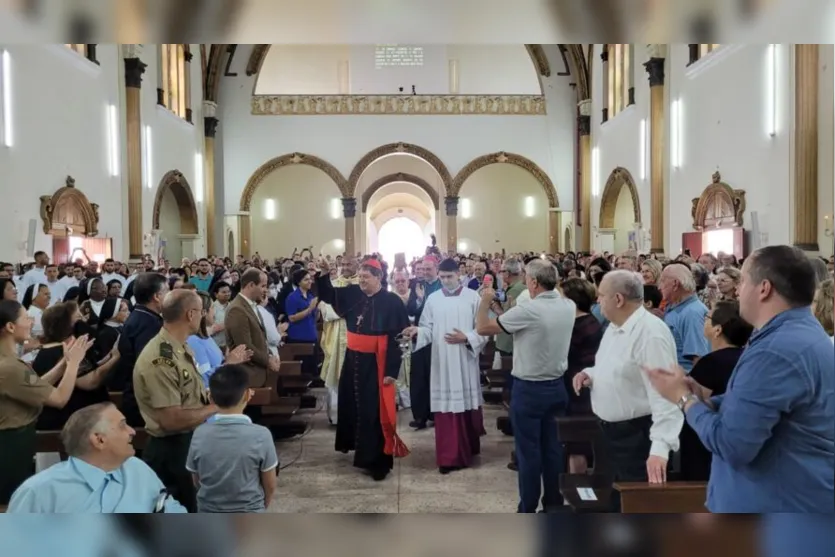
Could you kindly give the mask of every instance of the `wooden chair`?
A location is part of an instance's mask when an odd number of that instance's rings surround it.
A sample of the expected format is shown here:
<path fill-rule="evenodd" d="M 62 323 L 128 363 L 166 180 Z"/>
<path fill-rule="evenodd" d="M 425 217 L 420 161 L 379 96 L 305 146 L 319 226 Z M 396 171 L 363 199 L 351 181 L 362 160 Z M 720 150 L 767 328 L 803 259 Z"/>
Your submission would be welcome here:
<path fill-rule="evenodd" d="M 707 494 L 707 484 L 702 482 L 670 482 L 663 484 L 653 484 L 641 482 L 619 482 L 614 484 L 614 488 L 620 493 L 621 501 L 621 512 L 625 514 L 660 513 L 707 513 L 705 506 Z"/>

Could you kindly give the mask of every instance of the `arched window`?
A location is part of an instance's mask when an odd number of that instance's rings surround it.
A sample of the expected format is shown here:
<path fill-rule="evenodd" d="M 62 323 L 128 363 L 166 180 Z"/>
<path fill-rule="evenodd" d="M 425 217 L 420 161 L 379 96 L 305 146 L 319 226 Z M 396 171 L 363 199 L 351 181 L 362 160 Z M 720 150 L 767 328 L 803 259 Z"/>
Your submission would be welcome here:
<path fill-rule="evenodd" d="M 94 63 L 99 64 L 99 63 L 96 57 L 96 44 L 65 44 L 65 46 L 79 54 Z"/>
<path fill-rule="evenodd" d="M 160 53 L 159 68 L 158 103 L 187 121 L 192 122 L 192 111 L 190 101 L 190 62 L 192 57 L 188 44 L 159 44 Z"/>
<path fill-rule="evenodd" d="M 689 64 L 693 64 L 706 55 L 710 53 L 722 45 L 718 44 L 689 44 Z"/>
<path fill-rule="evenodd" d="M 604 64 L 603 70 L 604 94 L 605 105 L 604 112 L 604 121 L 615 116 L 625 108 L 635 103 L 634 96 L 633 65 L 633 49 L 631 44 L 606 44 L 604 48 L 604 53 L 602 57 Z"/>

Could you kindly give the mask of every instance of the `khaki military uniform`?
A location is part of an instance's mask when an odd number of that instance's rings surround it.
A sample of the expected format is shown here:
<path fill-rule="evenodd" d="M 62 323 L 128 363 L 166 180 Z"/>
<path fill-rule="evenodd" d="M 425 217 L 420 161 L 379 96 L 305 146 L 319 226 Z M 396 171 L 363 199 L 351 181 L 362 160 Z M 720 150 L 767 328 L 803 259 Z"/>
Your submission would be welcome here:
<path fill-rule="evenodd" d="M 0 505 L 7 505 L 13 493 L 32 473 L 32 465 L 36 450 L 36 424 L 45 402 L 55 390 L 53 386 L 37 375 L 28 364 L 24 363 L 15 356 L 0 354 Z"/>
<path fill-rule="evenodd" d="M 191 409 L 200 408 L 208 404 L 208 397 L 197 369 L 196 361 L 190 348 L 172 337 L 164 327 L 145 347 L 137 359 L 133 373 L 133 383 L 137 405 L 144 420 L 149 439 L 142 456 L 144 461 L 154 470 L 171 496 L 192 512 L 196 512 L 196 494 L 190 473 L 185 468 L 193 431 L 170 432 L 162 430 L 157 419 L 157 410 L 172 407 Z"/>
<path fill-rule="evenodd" d="M 176 340 L 163 328 L 156 336 L 149 341 L 137 359 L 133 373 L 133 382 L 136 400 L 142 416 L 146 424 L 146 432 L 153 437 L 164 437 L 184 432 L 169 432 L 163 431 L 156 420 L 156 410 L 171 407 L 181 407 L 186 409 L 199 408 L 208 404 L 208 398 L 193 354 L 188 346 Z"/>

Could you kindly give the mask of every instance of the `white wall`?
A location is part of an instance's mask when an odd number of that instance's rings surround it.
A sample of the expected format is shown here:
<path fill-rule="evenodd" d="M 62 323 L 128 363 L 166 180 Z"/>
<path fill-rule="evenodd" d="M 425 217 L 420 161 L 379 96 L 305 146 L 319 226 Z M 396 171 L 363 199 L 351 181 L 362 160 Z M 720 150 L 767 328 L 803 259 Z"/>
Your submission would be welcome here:
<path fill-rule="evenodd" d="M 548 210 L 547 199 L 541 185 L 525 170 L 515 166 L 504 164 L 493 164 L 477 171 L 463 184 L 460 197 L 469 201 L 471 213 L 467 219 L 460 204 L 457 222 L 459 242 L 464 241 L 468 246 L 467 251 L 472 251 L 472 247 L 477 245 L 489 252 L 497 252 L 504 248 L 510 253 L 530 251 L 548 251 Z M 533 198 L 533 214 L 527 214 L 526 198 Z"/>
<path fill-rule="evenodd" d="M 792 164 L 790 154 L 793 95 L 793 75 L 790 70 L 791 52 L 789 45 L 780 45 L 778 49 L 777 101 L 778 129 L 775 138 L 766 133 L 767 80 L 766 45 L 724 45 L 689 67 L 688 44 L 668 45 L 666 68 L 667 94 L 667 135 L 665 251 L 669 254 L 679 254 L 682 233 L 692 231 L 691 200 L 698 197 L 711 182 L 711 175 L 718 169 L 725 183 L 746 191 L 747 208 L 744 214 L 744 226 L 750 230 L 752 212 L 757 211 L 765 242 L 771 244 L 792 243 Z M 608 175 L 618 165 L 630 171 L 638 187 L 644 228 L 650 231 L 651 201 L 649 187 L 649 154 L 645 179 L 641 178 L 640 122 L 649 118 L 650 101 L 648 79 L 642 64 L 648 59 L 643 45 L 635 45 L 634 78 L 636 103 L 601 125 L 602 94 L 600 54 L 595 55 L 593 71 L 594 94 L 592 118 L 593 144 L 599 147 L 600 166 L 596 196 L 592 202 L 592 224 L 598 223 L 600 198 Z M 680 168 L 672 168 L 669 150 L 672 131 L 670 104 L 674 99 L 682 99 L 682 163 Z M 651 140 L 648 128 L 647 143 Z"/>
<path fill-rule="evenodd" d="M 377 66 L 376 45 L 272 45 L 263 65 L 256 89 L 257 94 L 399 94 L 400 86 L 406 94 L 411 94 L 411 86 L 415 85 L 417 94 L 452 94 L 450 61 L 457 65 L 458 81 L 458 94 L 541 94 L 541 87 L 532 60 L 524 45 L 412 45 L 422 50 L 422 64 L 418 66 Z"/>
<path fill-rule="evenodd" d="M 61 45 L 0 45 L 0 50 L 8 49 L 11 61 L 11 78 L 13 145 L 9 149 L 0 145 L 0 221 L 5 232 L 0 243 L 0 259 L 13 262 L 32 260 L 18 247 L 27 239 L 29 219 L 37 219 L 34 251 L 42 250 L 52 255 L 52 238 L 43 233 L 42 221 L 39 216 L 40 196 L 51 195 L 64 184 L 68 174 L 76 180 L 76 187 L 100 207 L 99 238 L 113 238 L 113 252 L 116 257 L 125 256 L 126 225 L 121 217 L 124 200 L 124 155 L 120 177 L 110 177 L 107 157 L 106 108 L 109 103 L 119 104 L 121 60 L 115 45 L 100 45 L 98 51 L 99 66 Z M 68 102 L 64 94 L 73 96 Z"/>
<path fill-rule="evenodd" d="M 793 77 L 790 45 L 780 45 L 778 49 L 777 134 L 772 138 L 766 131 L 767 97 L 767 45 L 725 45 L 688 68 L 688 47 L 684 44 L 672 45 L 668 59 L 669 99 L 681 98 L 683 107 L 682 138 L 683 159 L 681 168 L 670 170 L 668 185 L 668 220 L 667 251 L 676 255 L 680 250 L 682 232 L 692 231 L 691 200 L 699 196 L 711 181 L 711 176 L 718 168 L 724 181 L 734 188 L 746 190 L 747 209 L 744 214 L 744 226 L 749 230 L 752 223 L 751 213 L 757 211 L 761 230 L 768 235 L 763 238 L 767 244 L 789 244 L 793 241 L 792 224 L 793 200 L 792 192 L 793 168 L 790 151 L 792 137 Z"/>
<path fill-rule="evenodd" d="M 615 210 L 614 226 L 617 231 L 615 238 L 615 253 L 622 253 L 628 250 L 629 244 L 629 232 L 634 229 L 634 206 L 630 192 L 628 188 L 624 186 L 619 193 Z"/>
<path fill-rule="evenodd" d="M 190 45 L 194 56 L 190 65 L 192 118 L 193 124 L 189 123 L 164 107 L 157 104 L 159 60 L 157 45 L 145 43 L 141 59 L 147 64 L 142 83 L 142 109 L 143 134 L 147 125 L 151 128 L 151 151 L 150 178 L 143 186 L 143 231 L 151 231 L 154 201 L 160 181 L 166 173 L 172 170 L 180 170 L 192 189 L 192 195 L 197 203 L 198 227 L 201 238 L 194 242 L 197 256 L 206 255 L 205 234 L 205 206 L 200 200 L 205 198 L 204 192 L 199 191 L 195 154 L 204 152 L 201 71 L 200 63 L 199 44 Z"/>
<path fill-rule="evenodd" d="M 38 219 L 35 249 L 52 253 L 52 239 L 43 233 L 39 212 L 41 195 L 51 195 L 64 184 L 67 174 L 75 178 L 77 188 L 100 207 L 99 238 L 112 238 L 114 258 L 128 259 L 127 158 L 126 154 L 124 64 L 122 54 L 116 44 L 99 44 L 97 50 L 98 66 L 60 44 L 52 45 L 0 45 L 0 49 L 8 49 L 12 63 L 12 84 L 14 143 L 11 148 L 0 147 L 0 180 L 4 201 L 0 206 L 0 218 L 8 232 L 0 245 L 0 259 L 14 261 L 30 260 L 18 247 L 26 238 L 30 218 Z M 191 99 L 196 125 L 188 124 L 156 104 L 157 70 L 155 45 L 146 44 L 140 57 L 148 66 L 143 76 L 141 115 L 143 130 L 149 125 L 152 130 L 152 146 L 150 188 L 143 168 L 143 234 L 151 231 L 154 199 L 159 181 L 168 170 L 180 170 L 192 186 L 196 187 L 194 153 L 202 150 L 202 92 L 198 45 L 192 45 L 195 56 L 191 66 Z M 106 107 L 112 103 L 118 107 L 120 176 L 111 177 L 109 172 Z M 201 235 L 205 225 L 202 206 L 197 206 Z M 200 253 L 206 252 L 202 238 L 198 241 Z"/>
<path fill-rule="evenodd" d="M 275 156 L 295 152 L 307 153 L 321 157 L 335 166 L 347 177 L 356 163 L 368 152 L 381 145 L 400 141 L 419 145 L 435 153 L 446 165 L 453 175 L 474 158 L 501 150 L 520 154 L 534 161 L 550 176 L 556 187 L 561 206 L 571 208 L 574 197 L 574 135 L 576 127 L 576 95 L 568 77 L 557 77 L 556 59 L 552 58 L 553 73 L 551 78 L 544 78 L 548 116 L 341 116 L 333 117 L 297 116 L 251 116 L 250 108 L 253 77 L 245 77 L 245 67 L 251 48 L 240 45 L 231 69 L 239 77 L 222 79 L 219 103 L 219 132 L 223 137 L 223 184 L 227 214 L 237 211 L 244 185 L 258 167 Z M 555 46 L 548 54 L 559 56 Z"/>
<path fill-rule="evenodd" d="M 628 170 L 636 183 L 644 227 L 649 230 L 651 204 L 649 178 L 649 133 L 647 132 L 646 164 L 645 177 L 642 177 L 640 133 L 641 121 L 649 119 L 650 93 L 647 74 L 642 64 L 647 60 L 644 45 L 634 45 L 633 83 L 635 88 L 635 104 L 627 107 L 606 122 L 602 124 L 602 111 L 604 104 L 602 65 L 600 54 L 602 45 L 595 45 L 592 69 L 593 94 L 591 119 L 592 133 L 592 148 L 597 147 L 599 154 L 599 173 L 591 172 L 597 183 L 591 187 L 594 194 L 591 201 L 591 227 L 599 226 L 600 205 L 606 182 L 612 171 L 619 166 Z M 630 222 L 635 219 L 632 215 Z"/>
<path fill-rule="evenodd" d="M 165 258 L 169 260 L 174 266 L 179 266 L 184 254 L 183 255 L 182 243 L 179 238 L 181 231 L 180 215 L 177 202 L 172 192 L 168 190 L 163 195 L 161 206 L 159 223 L 160 239 L 166 241 L 165 250 Z"/>

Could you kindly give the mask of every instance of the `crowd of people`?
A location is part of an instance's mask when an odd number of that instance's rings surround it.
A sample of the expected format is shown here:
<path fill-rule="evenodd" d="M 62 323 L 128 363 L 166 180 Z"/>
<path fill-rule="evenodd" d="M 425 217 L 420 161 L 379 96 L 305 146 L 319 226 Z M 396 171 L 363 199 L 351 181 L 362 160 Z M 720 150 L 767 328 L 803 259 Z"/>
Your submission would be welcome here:
<path fill-rule="evenodd" d="M 270 430 L 259 425 L 260 409 L 247 406 L 253 391 L 280 369 L 279 347 L 286 343 L 314 344 L 314 354 L 303 359 L 302 373 L 323 390 L 338 452 L 354 452 L 354 465 L 381 482 L 409 451 L 396 431 L 397 411 L 410 411 L 416 432 L 434 426 L 438 469 L 444 475 L 475 465 L 483 434 L 484 373 L 480 356 L 488 344 L 513 363 L 506 394 L 515 447 L 509 467 L 519 475 L 519 512 L 556 511 L 564 505 L 558 482 L 560 472 L 585 473 L 593 464 L 589 445 L 560 443 L 554 420 L 563 415 L 595 415 L 600 420 L 616 480 L 662 483 L 673 470 L 672 455 L 679 453 L 678 478 L 710 482 L 707 507 L 715 512 L 832 512 L 835 492 L 835 350 L 833 346 L 833 260 L 814 259 L 787 245 L 766 247 L 739 261 L 731 254 L 668 257 L 640 254 L 542 253 L 445 254 L 433 245 L 419 260 L 386 262 L 379 254 L 316 256 L 309 250 L 269 261 L 261 257 L 183 259 L 179 267 L 147 257 L 133 267 L 113 260 L 55 264 L 41 251 L 25 269 L 0 263 L 0 501 L 11 512 L 262 512 L 277 489 L 278 457 Z M 52 465 L 36 452 L 36 431 L 60 430 L 68 461 Z M 140 426 L 149 436 L 139 459 L 130 442 Z M 112 392 L 123 393 L 119 407 L 109 402 Z"/>

